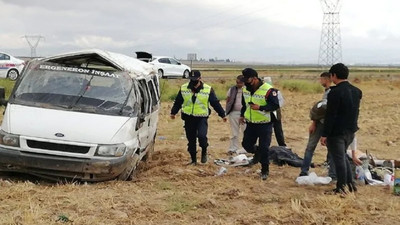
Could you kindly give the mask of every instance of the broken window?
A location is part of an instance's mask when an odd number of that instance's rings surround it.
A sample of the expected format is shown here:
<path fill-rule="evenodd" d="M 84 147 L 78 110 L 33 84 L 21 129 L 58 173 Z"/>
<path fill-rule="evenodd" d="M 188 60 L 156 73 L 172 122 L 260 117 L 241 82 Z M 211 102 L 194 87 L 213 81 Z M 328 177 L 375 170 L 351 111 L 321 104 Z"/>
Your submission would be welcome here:
<path fill-rule="evenodd" d="M 157 94 L 155 90 L 154 85 L 152 81 L 153 80 L 149 80 L 148 82 L 148 86 L 150 91 L 152 102 L 152 111 L 154 111 L 158 109 L 158 104 L 159 98 L 158 100 Z"/>
<path fill-rule="evenodd" d="M 159 81 L 157 76 L 153 76 L 152 79 L 153 77 L 153 81 L 156 91 L 158 100 L 159 98 L 160 100 L 160 94 L 159 85 Z"/>
<path fill-rule="evenodd" d="M 149 91 L 145 80 L 139 80 L 139 89 L 142 100 L 141 105 L 141 110 L 142 114 L 146 115 L 150 113 L 150 102 L 151 100 L 149 95 Z"/>

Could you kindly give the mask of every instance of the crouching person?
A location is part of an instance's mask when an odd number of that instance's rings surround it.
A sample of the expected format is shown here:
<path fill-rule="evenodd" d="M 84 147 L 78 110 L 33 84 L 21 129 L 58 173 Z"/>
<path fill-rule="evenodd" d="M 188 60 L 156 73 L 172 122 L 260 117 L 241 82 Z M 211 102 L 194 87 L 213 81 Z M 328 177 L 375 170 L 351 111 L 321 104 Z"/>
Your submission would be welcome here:
<path fill-rule="evenodd" d="M 243 89 L 243 97 L 241 113 L 241 117 L 240 119 L 242 123 L 246 122 L 246 127 L 242 143 L 243 148 L 248 152 L 254 153 L 253 160 L 249 162 L 252 164 L 261 163 L 261 176 L 262 180 L 266 180 L 269 174 L 269 146 L 271 142 L 272 129 L 273 125 L 271 121 L 271 112 L 277 110 L 279 107 L 279 101 L 277 95 L 277 90 L 273 88 L 270 84 L 264 82 L 258 78 L 258 74 L 253 68 L 247 68 L 242 71 L 246 88 Z M 256 144 L 258 138 L 258 147 Z"/>
<path fill-rule="evenodd" d="M 208 118 L 211 112 L 209 106 L 210 104 L 222 119 L 226 122 L 225 112 L 218 100 L 213 89 L 208 85 L 201 81 L 201 73 L 197 70 L 192 70 L 189 76 L 190 81 L 182 85 L 175 100 L 171 111 L 170 116 L 173 120 L 180 109 L 181 109 L 181 117 L 184 121 L 184 125 L 187 141 L 188 139 L 188 149 L 191 159 L 189 165 L 197 165 L 197 148 L 196 139 L 198 138 L 200 146 L 202 150 L 201 155 L 201 163 L 207 163 L 207 153 L 208 141 L 207 137 L 208 125 Z"/>

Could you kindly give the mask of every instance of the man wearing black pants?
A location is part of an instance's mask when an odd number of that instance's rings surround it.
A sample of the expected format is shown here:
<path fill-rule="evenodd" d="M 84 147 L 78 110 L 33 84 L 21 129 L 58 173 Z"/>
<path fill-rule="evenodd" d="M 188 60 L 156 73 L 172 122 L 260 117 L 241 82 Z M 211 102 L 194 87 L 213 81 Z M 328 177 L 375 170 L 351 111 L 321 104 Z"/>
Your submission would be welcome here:
<path fill-rule="evenodd" d="M 355 133 L 358 129 L 358 124 L 357 126 L 359 111 L 360 101 L 362 97 L 362 91 L 350 84 L 347 80 L 349 72 L 348 68 L 343 63 L 339 63 L 332 66 L 329 71 L 331 74 L 331 80 L 337 85 L 333 87 L 332 86 L 328 98 L 326 113 L 324 123 L 324 128 L 321 139 L 321 144 L 327 146 L 328 150 L 331 155 L 336 168 L 337 181 L 336 188 L 332 191 L 335 193 L 346 193 L 346 187 L 347 185 L 350 192 L 357 191 L 357 189 L 353 180 L 349 161 L 347 158 L 346 151 L 351 142 L 353 141 Z"/>
<path fill-rule="evenodd" d="M 266 180 L 269 174 L 269 147 L 271 140 L 272 129 L 271 112 L 277 110 L 279 107 L 279 103 L 277 95 L 277 90 L 273 88 L 270 84 L 264 82 L 258 77 L 258 73 L 252 68 L 245 68 L 242 73 L 246 88 L 243 89 L 243 93 L 241 115 L 240 120 L 242 124 L 246 120 L 246 127 L 242 143 L 243 148 L 248 152 L 255 154 L 250 164 L 261 163 L 261 179 Z M 258 147 L 256 144 L 258 138 Z"/>
<path fill-rule="evenodd" d="M 181 111 L 182 118 L 185 122 L 184 126 L 186 135 L 188 142 L 188 148 L 187 148 L 191 158 L 189 165 L 197 165 L 197 151 L 196 140 L 198 138 L 201 149 L 201 163 L 207 163 L 207 153 L 208 141 L 207 137 L 208 123 L 208 118 L 211 112 L 209 105 L 213 107 L 220 117 L 226 122 L 225 112 L 219 102 L 213 89 L 208 85 L 202 82 L 200 70 L 192 70 L 189 76 L 190 81 L 182 85 L 178 93 L 171 110 L 170 116 L 173 120 L 180 109 Z"/>
<path fill-rule="evenodd" d="M 281 116 L 281 112 L 280 108 L 274 112 L 270 113 L 272 114 L 272 118 L 274 132 L 278 146 L 287 146 L 285 142 L 284 134 L 283 132 Z M 279 94 L 279 91 L 278 92 Z"/>

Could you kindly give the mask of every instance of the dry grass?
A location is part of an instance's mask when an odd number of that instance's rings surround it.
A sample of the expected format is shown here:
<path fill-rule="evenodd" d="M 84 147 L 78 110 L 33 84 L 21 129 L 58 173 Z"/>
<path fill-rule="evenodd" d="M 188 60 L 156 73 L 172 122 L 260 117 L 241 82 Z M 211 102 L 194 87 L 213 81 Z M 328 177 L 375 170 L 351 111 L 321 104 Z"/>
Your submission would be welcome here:
<path fill-rule="evenodd" d="M 61 185 L 32 181 L 25 181 L 26 176 L 15 176 L 0 181 L 0 224 L 150 224 L 316 224 L 399 224 L 400 203 L 399 197 L 393 196 L 387 187 L 361 186 L 357 194 L 344 197 L 333 195 L 325 195 L 324 191 L 332 189 L 334 185 L 320 186 L 299 186 L 294 181 L 299 172 L 299 168 L 271 166 L 270 176 L 266 182 L 260 181 L 258 173 L 259 166 L 238 168 L 229 168 L 224 176 L 214 176 L 219 168 L 211 162 L 216 158 L 226 158 L 225 152 L 228 146 L 229 124 L 223 122 L 213 113 L 209 121 L 210 160 L 208 164 L 195 166 L 184 166 L 189 160 L 181 121 L 179 117 L 175 120 L 168 119 L 169 111 L 172 103 L 163 103 L 160 117 L 159 136 L 166 137 L 157 139 L 156 150 L 151 160 L 140 166 L 138 175 L 134 181 L 128 182 L 113 181 L 95 184 L 71 184 Z M 362 81 L 357 84 L 364 92 L 359 122 L 361 128 L 358 133 L 359 149 L 363 151 L 367 150 L 380 158 L 398 158 L 400 115 L 399 99 L 400 93 L 398 82 L 378 81 Z M 287 102 L 283 112 L 283 124 L 287 142 L 295 152 L 302 156 L 307 141 L 308 109 L 322 94 L 300 94 L 283 90 Z M 325 160 L 326 149 L 318 145 L 314 161 L 320 164 Z M 323 176 L 326 171 L 320 168 L 315 168 L 316 173 Z"/>

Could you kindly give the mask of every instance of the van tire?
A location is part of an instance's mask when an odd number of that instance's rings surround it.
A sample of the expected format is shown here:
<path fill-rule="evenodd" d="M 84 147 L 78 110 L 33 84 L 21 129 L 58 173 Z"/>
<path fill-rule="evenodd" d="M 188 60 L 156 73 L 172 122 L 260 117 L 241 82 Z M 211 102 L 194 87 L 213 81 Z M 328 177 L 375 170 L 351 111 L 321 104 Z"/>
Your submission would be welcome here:
<path fill-rule="evenodd" d="M 139 155 L 135 153 L 134 154 L 131 160 L 128 164 L 124 171 L 117 177 L 117 180 L 126 181 L 132 180 L 132 178 L 136 169 L 136 168 L 140 161 L 139 159 Z"/>
<path fill-rule="evenodd" d="M 153 142 L 150 144 L 146 153 L 143 157 L 142 160 L 145 161 L 149 161 L 147 160 L 151 159 L 152 156 L 154 152 L 154 139 Z"/>

